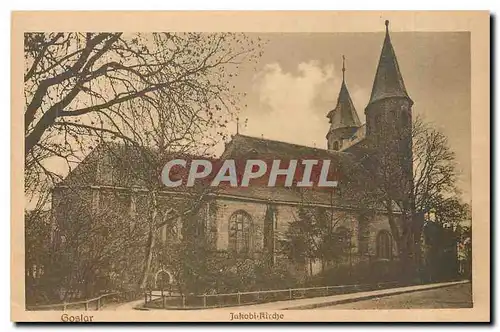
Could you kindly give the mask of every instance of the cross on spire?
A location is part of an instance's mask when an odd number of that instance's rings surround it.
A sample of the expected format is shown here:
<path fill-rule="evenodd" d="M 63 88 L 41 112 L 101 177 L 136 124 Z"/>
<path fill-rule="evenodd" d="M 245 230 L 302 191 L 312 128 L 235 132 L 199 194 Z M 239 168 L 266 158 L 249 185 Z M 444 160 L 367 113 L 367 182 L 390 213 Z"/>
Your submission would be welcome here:
<path fill-rule="evenodd" d="M 343 64 L 342 68 L 343 82 L 345 79 L 345 57 L 346 56 L 342 55 L 342 64 Z"/>
<path fill-rule="evenodd" d="M 236 120 L 237 120 L 236 127 L 236 134 L 239 134 L 239 117 L 237 117 Z"/>
<path fill-rule="evenodd" d="M 345 82 L 345 57 L 346 56 L 342 55 L 342 81 L 339 93 L 337 100 L 337 104 L 335 108 L 329 112 L 327 116 L 330 120 L 331 126 L 331 130 L 335 130 L 341 128 L 353 128 L 361 126 L 358 115 L 356 111 L 348 90 L 347 86 Z"/>

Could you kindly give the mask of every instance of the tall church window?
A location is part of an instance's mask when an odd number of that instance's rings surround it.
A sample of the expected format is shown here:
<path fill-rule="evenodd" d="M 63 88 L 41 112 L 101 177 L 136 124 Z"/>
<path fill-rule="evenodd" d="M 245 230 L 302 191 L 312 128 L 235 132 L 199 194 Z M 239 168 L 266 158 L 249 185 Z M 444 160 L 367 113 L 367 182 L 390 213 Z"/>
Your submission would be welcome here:
<path fill-rule="evenodd" d="M 384 230 L 379 232 L 377 236 L 376 243 L 377 257 L 380 259 L 391 259 L 392 255 L 392 239 L 390 233 Z"/>
<path fill-rule="evenodd" d="M 250 252 L 251 240 L 251 227 L 252 225 L 250 216 L 246 211 L 241 210 L 232 214 L 229 221 L 229 251 L 235 254 L 247 254 Z"/>

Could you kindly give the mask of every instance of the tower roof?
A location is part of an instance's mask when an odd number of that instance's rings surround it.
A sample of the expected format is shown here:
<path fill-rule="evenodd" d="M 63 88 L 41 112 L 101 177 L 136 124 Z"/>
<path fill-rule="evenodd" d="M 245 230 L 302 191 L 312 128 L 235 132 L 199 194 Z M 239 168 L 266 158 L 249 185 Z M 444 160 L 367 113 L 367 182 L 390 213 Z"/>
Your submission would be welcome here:
<path fill-rule="evenodd" d="M 351 98 L 347 87 L 345 81 L 345 66 L 344 61 L 343 64 L 343 78 L 339 95 L 337 100 L 337 104 L 334 110 L 330 111 L 327 116 L 330 120 L 333 129 L 348 127 L 359 127 L 361 124 L 358 115 Z M 346 59 L 343 56 L 343 61 Z"/>
<path fill-rule="evenodd" d="M 393 97 L 401 97 L 408 98 L 411 102 L 411 100 L 406 90 L 396 57 L 394 49 L 391 42 L 388 26 L 389 26 L 389 21 L 385 20 L 386 30 L 386 34 L 379 61 L 373 85 L 371 96 L 369 103 L 370 104 L 382 99 Z"/>

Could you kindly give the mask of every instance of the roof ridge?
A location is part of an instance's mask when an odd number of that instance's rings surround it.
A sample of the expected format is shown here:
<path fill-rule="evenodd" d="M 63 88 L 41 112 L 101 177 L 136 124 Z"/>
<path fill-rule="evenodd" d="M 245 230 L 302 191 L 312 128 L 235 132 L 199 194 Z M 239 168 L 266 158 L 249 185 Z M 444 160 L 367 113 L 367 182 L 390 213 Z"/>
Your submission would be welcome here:
<path fill-rule="evenodd" d="M 244 135 L 239 133 L 239 134 L 234 135 L 233 137 L 238 136 L 240 136 L 252 139 L 264 141 L 280 143 L 285 144 L 291 146 L 300 147 L 317 150 L 321 151 L 334 152 L 339 152 L 337 151 L 333 151 L 328 149 L 324 149 L 316 147 L 312 147 L 310 146 L 293 143 L 288 142 L 274 139 L 270 139 L 259 137 L 248 135 Z"/>

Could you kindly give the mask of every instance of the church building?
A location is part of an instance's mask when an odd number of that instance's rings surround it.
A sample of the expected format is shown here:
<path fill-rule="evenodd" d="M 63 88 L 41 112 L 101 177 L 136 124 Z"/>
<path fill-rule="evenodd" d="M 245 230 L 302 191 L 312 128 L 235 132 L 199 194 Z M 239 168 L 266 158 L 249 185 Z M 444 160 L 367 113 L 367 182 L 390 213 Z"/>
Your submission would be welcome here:
<path fill-rule="evenodd" d="M 383 210 L 369 216 L 361 215 L 362 208 L 337 191 L 300 191 L 295 188 L 250 186 L 246 188 L 224 188 L 207 196 L 200 210 L 200 223 L 197 235 L 215 251 L 230 253 L 256 259 L 267 258 L 273 265 L 286 260 L 282 252 L 287 240 L 287 231 L 290 225 L 298 216 L 298 209 L 303 205 L 326 210 L 336 231 L 348 235 L 349 252 L 348 263 L 353 264 L 362 261 L 389 261 L 397 259 L 397 249 L 392 237 L 387 215 Z M 388 141 L 400 141 L 399 150 L 390 152 L 398 155 L 401 171 L 408 181 L 408 186 L 400 186 L 403 199 L 411 186 L 412 171 L 411 158 L 411 135 L 412 101 L 407 93 L 386 22 L 386 31 L 369 101 L 365 108 L 366 124 L 361 123 L 348 89 L 345 64 L 342 69 L 342 82 L 335 107 L 325 115 L 331 125 L 326 135 L 326 149 L 316 148 L 243 135 L 237 132 L 227 144 L 220 159 L 297 159 L 306 158 L 329 159 L 339 164 L 359 157 L 358 150 L 370 140 L 382 149 Z M 88 202 L 87 211 L 95 213 L 112 205 L 122 219 L 134 224 L 141 218 L 147 218 L 150 214 L 151 201 L 148 188 L 141 185 L 141 181 L 119 174 L 134 166 L 130 160 L 117 159 L 105 149 L 96 148 L 53 192 L 53 207 L 58 228 L 64 229 L 63 220 L 68 220 L 67 214 L 74 202 Z M 157 203 L 160 219 L 171 207 L 176 193 L 169 190 L 158 192 Z M 169 225 L 161 230 L 158 241 L 168 242 L 172 237 L 183 240 L 179 224 L 176 228 Z M 153 262 L 150 283 L 154 288 L 159 272 L 169 273 L 169 267 Z M 321 262 L 315 261 L 306 264 L 303 268 L 306 274 L 313 275 L 321 271 Z M 112 203 L 104 203 L 110 196 L 114 197 Z M 128 153 L 123 149 L 122 155 Z"/>

